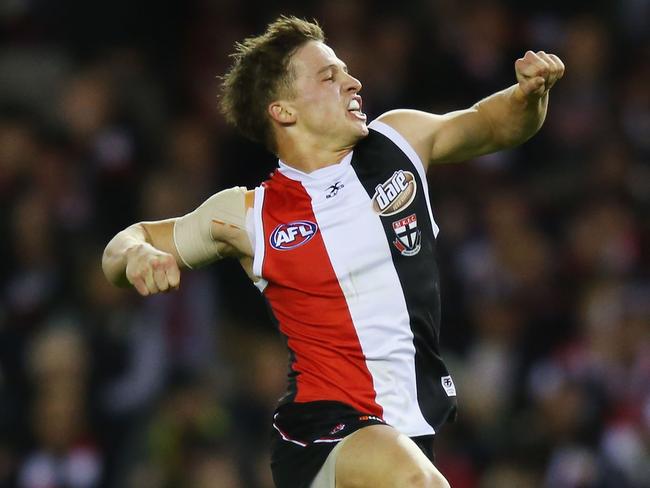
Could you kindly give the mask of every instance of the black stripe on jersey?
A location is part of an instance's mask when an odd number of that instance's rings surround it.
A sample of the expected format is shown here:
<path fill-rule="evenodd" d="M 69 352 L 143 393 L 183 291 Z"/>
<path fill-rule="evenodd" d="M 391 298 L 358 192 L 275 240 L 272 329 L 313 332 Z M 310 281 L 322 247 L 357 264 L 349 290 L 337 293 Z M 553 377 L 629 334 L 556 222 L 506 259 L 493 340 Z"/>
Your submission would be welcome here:
<path fill-rule="evenodd" d="M 410 326 L 414 336 L 416 377 L 418 402 L 425 419 L 436 431 L 454 413 L 456 406 L 455 397 L 448 397 L 442 385 L 441 378 L 449 374 L 439 354 L 440 303 L 439 276 L 435 253 L 435 238 L 424 192 L 424 186 L 416 167 L 400 148 L 386 136 L 372 129 L 369 135 L 356 145 L 351 165 L 370 198 L 374 196 L 377 186 L 383 184 L 398 170 L 411 171 L 417 183 L 416 196 L 412 203 L 398 213 L 390 216 L 377 216 L 381 220 L 404 295 L 410 319 Z M 397 236 L 392 223 L 416 213 L 417 226 L 421 233 L 421 248 L 416 255 L 403 255 L 395 243 Z"/>

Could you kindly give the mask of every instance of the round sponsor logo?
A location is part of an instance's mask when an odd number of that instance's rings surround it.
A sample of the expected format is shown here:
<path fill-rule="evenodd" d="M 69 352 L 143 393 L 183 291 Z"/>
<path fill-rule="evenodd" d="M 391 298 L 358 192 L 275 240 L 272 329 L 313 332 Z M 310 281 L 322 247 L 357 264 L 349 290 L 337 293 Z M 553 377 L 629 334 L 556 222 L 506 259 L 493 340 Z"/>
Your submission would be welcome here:
<path fill-rule="evenodd" d="M 270 245 L 277 250 L 289 250 L 294 249 L 303 245 L 313 238 L 316 233 L 318 228 L 316 224 L 312 222 L 303 220 L 283 224 L 279 224 L 272 232 L 269 239 Z"/>
<path fill-rule="evenodd" d="M 382 216 L 390 216 L 398 213 L 410 205 L 413 201 L 416 195 L 417 187 L 413 173 L 408 171 L 398 170 L 386 181 L 383 184 L 377 185 L 372 199 L 373 209 Z"/>

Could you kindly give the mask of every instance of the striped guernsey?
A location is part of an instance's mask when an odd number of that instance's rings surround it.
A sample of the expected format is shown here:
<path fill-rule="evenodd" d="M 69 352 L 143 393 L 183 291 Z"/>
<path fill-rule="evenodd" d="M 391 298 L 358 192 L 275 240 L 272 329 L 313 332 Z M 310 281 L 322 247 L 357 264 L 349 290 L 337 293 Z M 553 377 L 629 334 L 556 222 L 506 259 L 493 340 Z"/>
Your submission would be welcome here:
<path fill-rule="evenodd" d="M 281 163 L 270 179 L 255 190 L 254 219 L 255 253 L 253 271 L 290 351 L 289 389 L 280 404 L 325 401 L 340 402 L 364 413 L 378 417 L 410 437 L 434 434 L 455 409 L 455 391 L 453 382 L 439 354 L 440 305 L 438 272 L 434 253 L 438 229 L 431 210 L 424 167 L 416 153 L 400 134 L 385 124 L 376 121 L 369 125 L 370 132 L 340 163 L 306 174 Z"/>

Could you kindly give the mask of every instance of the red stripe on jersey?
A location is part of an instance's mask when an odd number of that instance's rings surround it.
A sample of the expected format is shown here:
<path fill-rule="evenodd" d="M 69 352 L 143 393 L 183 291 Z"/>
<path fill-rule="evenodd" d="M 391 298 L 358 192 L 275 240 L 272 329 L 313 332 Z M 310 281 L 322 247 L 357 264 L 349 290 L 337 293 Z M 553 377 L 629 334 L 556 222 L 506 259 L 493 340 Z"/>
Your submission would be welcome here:
<path fill-rule="evenodd" d="M 277 172 L 266 182 L 262 212 L 265 246 L 262 276 L 269 282 L 264 292 L 279 323 L 280 331 L 288 338 L 288 345 L 296 357 L 291 368 L 297 373 L 295 402 L 326 400 L 343 402 L 361 411 L 382 417 L 383 409 L 377 403 L 372 379 L 344 296 L 328 255 L 320 230 L 304 244 L 287 250 L 277 249 L 270 245 L 271 235 L 279 225 L 300 221 L 317 222 L 309 196 L 300 183 Z"/>

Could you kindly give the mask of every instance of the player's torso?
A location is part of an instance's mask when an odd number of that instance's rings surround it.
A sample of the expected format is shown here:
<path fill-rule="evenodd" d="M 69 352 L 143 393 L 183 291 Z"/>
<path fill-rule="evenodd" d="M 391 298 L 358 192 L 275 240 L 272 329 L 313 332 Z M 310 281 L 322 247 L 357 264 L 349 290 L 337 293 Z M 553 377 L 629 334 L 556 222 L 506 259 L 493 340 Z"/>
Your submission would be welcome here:
<path fill-rule="evenodd" d="M 305 174 L 284 166 L 262 187 L 257 190 L 255 208 L 257 229 L 253 273 L 262 278 L 260 284 L 292 354 L 289 401 L 303 402 L 326 399 L 342 401 L 362 411 L 383 416 L 389 423 L 400 425 L 414 435 L 429 433 L 432 422 L 418 405 L 425 390 L 431 389 L 431 375 L 439 382 L 447 375 L 438 356 L 439 299 L 437 270 L 434 257 L 435 237 L 438 231 L 429 206 L 424 170 L 414 154 L 409 157 L 410 147 L 400 147 L 382 134 L 372 131 L 341 163 Z"/>

